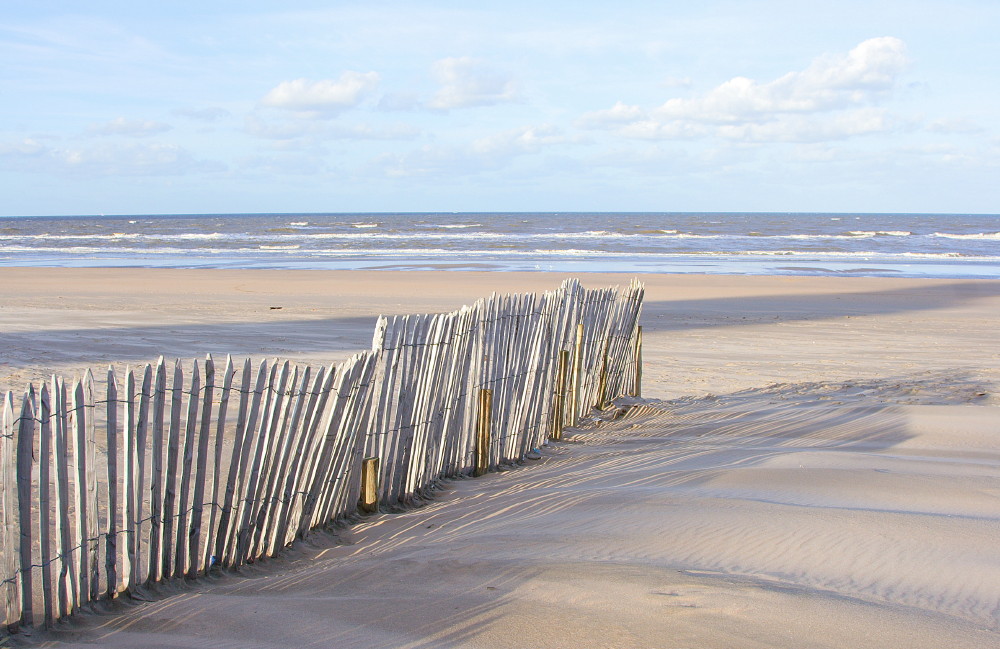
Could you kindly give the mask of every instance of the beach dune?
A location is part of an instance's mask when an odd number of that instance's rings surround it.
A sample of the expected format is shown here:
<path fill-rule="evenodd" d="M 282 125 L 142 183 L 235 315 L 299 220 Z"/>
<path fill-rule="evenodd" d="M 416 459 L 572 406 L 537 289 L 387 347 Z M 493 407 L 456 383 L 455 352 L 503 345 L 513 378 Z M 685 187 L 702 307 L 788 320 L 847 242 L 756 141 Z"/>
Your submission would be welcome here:
<path fill-rule="evenodd" d="M 1000 282 L 991 280 L 647 275 L 645 280 L 643 400 L 627 400 L 543 449 L 542 459 L 479 479 L 451 481 L 425 506 L 397 514 L 379 514 L 329 534 L 319 534 L 280 557 L 222 577 L 164 587 L 147 601 L 82 615 L 22 641 L 61 647 L 719 647 L 1000 647 L 1000 347 L 994 331 L 1000 312 Z M 274 356 L 318 364 L 337 360 L 368 344 L 377 313 L 444 312 L 491 292 L 536 291 L 554 288 L 563 277 L 541 273 L 480 273 L 4 269 L 0 271 L 0 328 L 5 340 L 0 387 L 13 390 L 54 370 L 71 376 L 85 368 L 150 362 L 160 354 L 190 358 L 205 355 Z M 584 275 L 587 287 L 627 283 L 627 275 Z"/>

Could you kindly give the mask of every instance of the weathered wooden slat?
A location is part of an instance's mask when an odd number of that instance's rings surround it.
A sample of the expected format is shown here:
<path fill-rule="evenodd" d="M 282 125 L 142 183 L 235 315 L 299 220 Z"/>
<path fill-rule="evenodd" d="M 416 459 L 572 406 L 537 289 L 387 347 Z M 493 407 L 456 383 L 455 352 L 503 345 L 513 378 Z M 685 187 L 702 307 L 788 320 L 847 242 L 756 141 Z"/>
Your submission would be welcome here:
<path fill-rule="evenodd" d="M 164 467 L 164 435 L 166 423 L 166 368 L 162 355 L 156 364 L 152 403 L 151 439 L 150 448 L 150 525 L 148 545 L 149 553 L 146 581 L 150 583 L 158 582 L 164 577 L 163 568 L 163 553 Z"/>
<path fill-rule="evenodd" d="M 293 395 L 295 400 L 290 407 L 290 414 L 282 426 L 281 445 L 268 491 L 271 504 L 260 531 L 261 538 L 259 542 L 260 552 L 263 556 L 272 556 L 281 546 L 277 546 L 277 532 L 285 515 L 286 510 L 292 506 L 293 496 L 288 486 L 289 476 L 295 473 L 300 459 L 295 452 L 304 436 L 308 405 L 315 400 L 315 395 L 310 395 L 310 380 L 313 370 L 307 366 L 303 371 L 301 380 Z M 293 374 L 292 386 L 297 385 Z"/>
<path fill-rule="evenodd" d="M 89 513 L 85 530 L 85 536 L 87 540 L 85 561 L 88 565 L 90 576 L 90 591 L 87 598 L 91 601 L 96 601 L 100 596 L 100 524 L 100 498 L 97 474 L 96 423 L 96 401 L 93 372 L 88 369 L 83 380 L 84 411 L 86 416 L 85 431 L 85 449 L 87 489 L 86 494 L 87 507 Z"/>
<path fill-rule="evenodd" d="M 417 321 L 411 352 L 411 364 L 407 379 L 406 411 L 401 431 L 400 455 L 395 489 L 399 503 L 403 505 L 407 504 L 410 483 L 414 480 L 417 469 L 416 457 L 419 451 L 418 429 L 422 427 L 420 414 L 424 393 L 425 380 L 430 371 L 428 358 L 433 349 L 428 338 L 429 316 L 420 316 Z"/>
<path fill-rule="evenodd" d="M 367 432 L 366 454 L 370 456 L 385 457 L 387 432 L 390 427 L 390 412 L 393 402 L 392 377 L 402 331 L 399 323 L 400 317 L 380 320 L 383 330 L 381 345 L 376 352 L 376 372 L 373 378 L 373 399 L 370 428 Z M 329 440 L 330 432 L 325 435 Z"/>
<path fill-rule="evenodd" d="M 518 451 L 524 431 L 520 421 L 522 410 L 527 401 L 527 396 L 522 392 L 527 375 L 525 354 L 531 347 L 525 336 L 529 332 L 526 323 L 522 296 L 516 294 L 511 296 L 509 304 L 508 320 L 504 327 L 507 331 L 505 338 L 506 350 L 504 392 L 501 396 L 503 429 L 498 437 L 498 462 L 506 464 L 520 458 Z"/>
<path fill-rule="evenodd" d="M 240 396 L 228 474 L 220 511 L 217 536 L 215 546 L 215 555 L 218 563 L 222 563 L 226 558 L 232 523 L 239 508 L 238 497 L 238 484 L 242 459 L 249 450 L 247 427 L 247 419 L 249 412 L 251 396 L 254 392 L 251 388 L 252 366 L 249 358 L 244 361 L 239 390 Z M 262 372 L 258 372 L 259 380 Z"/>
<path fill-rule="evenodd" d="M 554 381 L 552 367 L 554 363 L 550 318 L 550 311 L 547 307 L 548 301 L 547 295 L 543 295 L 534 300 L 532 311 L 534 348 L 529 362 L 530 380 L 527 385 L 526 392 L 530 397 L 529 410 L 525 415 L 525 426 L 528 427 L 520 454 L 522 458 L 528 453 L 542 446 L 549 437 L 549 412 Z"/>
<path fill-rule="evenodd" d="M 421 396 L 419 392 L 422 374 L 426 371 L 425 358 L 428 347 L 426 339 L 426 330 L 430 320 L 427 316 L 419 315 L 414 320 L 408 344 L 406 366 L 401 376 L 400 414 L 397 426 L 398 433 L 397 442 L 397 458 L 394 466 L 392 490 L 394 502 L 402 505 L 406 505 L 406 486 L 411 466 L 411 459 L 414 449 L 415 430 L 418 424 L 417 413 L 417 405 Z"/>
<path fill-rule="evenodd" d="M 469 402 L 466 407 L 465 421 L 462 433 L 462 462 L 463 474 L 474 475 L 476 468 L 477 435 L 480 423 L 480 389 L 487 389 L 492 385 L 493 363 L 494 354 L 492 348 L 495 299 L 482 300 L 474 351 L 472 380 L 468 392 Z"/>
<path fill-rule="evenodd" d="M 504 304 L 506 296 L 493 294 L 491 301 L 491 314 L 486 345 L 486 355 L 489 360 L 488 365 L 488 372 L 483 383 L 483 388 L 491 391 L 498 390 L 502 394 L 504 390 L 503 382 L 504 378 L 504 362 L 506 354 L 506 349 L 503 341 L 505 332 L 502 325 L 505 320 L 504 313 Z M 483 402 L 479 401 L 475 447 L 475 466 L 473 475 L 480 475 L 492 466 L 496 466 L 499 458 L 499 444 L 488 443 L 486 460 L 487 466 L 485 470 L 481 469 L 480 464 L 481 445 L 483 440 L 480 436 L 483 424 Z M 480 392 L 480 400 L 484 393 Z"/>
<path fill-rule="evenodd" d="M 226 431 L 228 407 L 235 372 L 232 356 L 228 354 L 224 374 L 223 385 L 221 390 L 216 429 L 215 445 L 213 454 L 214 464 L 211 473 L 212 485 L 211 490 L 213 494 L 206 542 L 205 559 L 202 570 L 207 574 L 216 561 L 216 549 L 219 532 L 218 522 L 222 507 L 224 483 L 222 477 L 222 463 Z"/>
<path fill-rule="evenodd" d="M 248 559 L 247 555 L 252 537 L 254 514 L 259 504 L 259 485 L 261 481 L 261 472 L 267 457 L 270 445 L 270 432 L 273 419 L 273 412 L 287 376 L 287 365 L 278 376 L 278 363 L 273 363 L 268 378 L 263 410 L 259 419 L 259 424 L 255 437 L 253 457 L 246 478 L 244 493 L 237 531 L 235 553 L 233 557 L 233 565 L 240 565 Z"/>
<path fill-rule="evenodd" d="M 271 503 L 268 490 L 278 459 L 281 431 L 288 414 L 289 405 L 291 401 L 288 387 L 290 380 L 294 384 L 297 368 L 293 368 L 288 360 L 280 363 L 280 370 L 277 376 L 277 383 L 273 383 L 270 392 L 269 412 L 263 423 L 266 425 L 259 440 L 261 454 L 255 457 L 255 467 L 249 484 L 250 504 L 247 516 L 244 521 L 241 561 L 252 561 L 260 556 L 258 543 L 262 527 Z M 275 359 L 274 368 L 279 367 L 279 361 Z M 289 370 L 293 370 L 291 378 Z"/>
<path fill-rule="evenodd" d="M 328 476 L 327 492 L 324 500 L 325 504 L 320 511 L 319 523 L 324 524 L 338 517 L 355 511 L 360 479 L 360 460 L 363 454 L 362 432 L 364 428 L 361 424 L 365 401 L 369 398 L 368 383 L 374 367 L 374 358 L 366 353 L 352 358 L 351 388 L 339 418 L 340 423 L 336 435 L 338 450 Z"/>
<path fill-rule="evenodd" d="M 529 443 L 535 432 L 530 420 L 535 408 L 533 385 L 536 373 L 541 364 L 540 360 L 536 357 L 540 337 L 535 316 L 535 295 L 522 295 L 519 300 L 516 317 L 517 329 L 512 344 L 513 385 L 506 399 L 511 411 L 505 461 L 510 462 L 519 461 L 534 445 Z"/>
<path fill-rule="evenodd" d="M 559 356 L 559 365 L 556 383 L 555 402 L 553 407 L 552 430 L 551 437 L 555 440 L 561 440 L 565 421 L 565 410 L 567 395 L 567 382 L 569 363 L 569 352 L 565 350 L 561 350 Z"/>
<path fill-rule="evenodd" d="M 0 475 L 0 505 L 2 511 L 2 553 L 0 557 L 0 577 L 4 581 L 3 594 L 6 626 L 9 631 L 16 631 L 21 618 L 21 607 L 18 576 L 17 572 L 20 564 L 19 517 L 17 502 L 16 466 L 17 462 L 15 426 L 15 411 L 13 393 L 9 391 L 4 395 L 0 425 L 0 461 L 2 468 Z"/>
<path fill-rule="evenodd" d="M 642 349 L 642 327 L 638 326 L 635 341 L 634 363 L 635 371 L 633 385 L 633 396 L 640 399 L 642 395 L 642 372 L 643 368 Z"/>
<path fill-rule="evenodd" d="M 301 537 L 318 523 L 316 515 L 326 483 L 331 473 L 331 458 L 333 454 L 340 422 L 340 416 L 348 400 L 354 379 L 357 375 L 357 361 L 352 357 L 341 369 L 337 375 L 332 394 L 333 400 L 320 433 L 320 439 L 315 448 L 314 458 L 303 480 L 303 484 L 307 486 L 297 533 Z"/>
<path fill-rule="evenodd" d="M 135 533 L 136 515 L 136 468 L 137 456 L 135 432 L 137 400 L 134 371 L 130 368 L 126 368 L 123 432 L 124 438 L 123 476 L 124 484 L 124 511 L 122 527 L 124 534 L 125 553 L 123 555 L 122 574 L 126 587 L 130 593 L 134 591 L 137 578 L 135 571 L 136 555 Z"/>
<path fill-rule="evenodd" d="M 18 425 L 17 460 L 18 514 L 20 524 L 19 535 L 19 575 L 21 590 L 20 594 L 22 611 L 21 624 L 29 627 L 35 623 L 33 602 L 34 596 L 32 562 L 33 545 L 32 522 L 32 463 L 35 447 L 34 439 L 36 414 L 36 396 L 34 386 L 30 384 L 22 400 Z"/>
<path fill-rule="evenodd" d="M 386 458 L 380 496 L 381 501 L 390 505 L 395 504 L 394 495 L 394 471 L 399 453 L 402 413 L 405 396 L 404 378 L 410 353 L 412 349 L 413 317 L 405 316 L 396 320 L 398 324 L 392 347 L 386 349 L 387 358 L 392 359 L 386 373 L 387 409 L 384 427 L 381 431 L 383 441 L 379 456 Z"/>
<path fill-rule="evenodd" d="M 74 593 L 76 589 L 76 574 L 73 547 L 73 540 L 70 516 L 70 475 L 69 468 L 71 463 L 69 454 L 66 387 L 64 381 L 59 377 L 53 376 L 53 406 L 52 411 L 55 435 L 54 446 L 54 455 L 56 480 L 55 499 L 55 535 L 57 544 L 56 559 L 58 567 L 57 578 L 57 618 L 71 614 L 74 604 Z"/>
<path fill-rule="evenodd" d="M 372 380 L 372 394 L 371 405 L 368 418 L 368 431 L 366 431 L 366 454 L 370 456 L 379 456 L 381 439 L 382 422 L 384 418 L 383 389 L 386 379 L 387 367 L 387 356 L 386 349 L 390 346 L 389 337 L 394 334 L 390 328 L 390 320 L 381 315 L 377 321 L 372 351 L 376 362 L 375 373 Z"/>
<path fill-rule="evenodd" d="M 233 496 L 223 544 L 223 552 L 219 555 L 226 568 L 235 565 L 239 531 L 241 527 L 243 513 L 248 504 L 246 482 L 248 471 L 248 465 L 256 439 L 255 433 L 260 413 L 260 406 L 269 385 L 268 377 L 273 375 L 273 371 L 269 372 L 267 361 L 262 361 L 259 366 L 253 389 L 248 395 L 250 399 L 245 420 L 242 427 L 238 426 L 242 433 L 242 440 L 233 488 Z M 249 390 L 249 380 L 244 382 L 244 390 Z M 229 489 L 227 485 L 227 501 L 229 501 Z M 245 379 L 250 376 L 245 371 Z M 227 514 L 225 509 L 223 515 Z"/>
<path fill-rule="evenodd" d="M 161 578 L 166 579 L 174 574 L 174 554 L 173 547 L 175 540 L 176 513 L 175 508 L 177 494 L 179 453 L 181 432 L 184 383 L 183 371 L 179 360 L 175 360 L 171 384 L 171 406 L 167 445 L 166 471 L 163 482 L 163 490 L 162 537 L 164 546 L 162 556 Z"/>
<path fill-rule="evenodd" d="M 311 527 L 325 525 L 338 516 L 353 511 L 350 494 L 354 488 L 353 481 L 358 475 L 355 463 L 360 456 L 362 445 L 363 428 L 360 424 L 364 401 L 368 396 L 366 384 L 374 366 L 370 363 L 374 358 L 367 354 L 360 354 L 349 359 L 344 375 L 345 379 L 338 387 L 338 398 L 336 408 L 332 409 L 326 426 L 323 455 L 312 489 L 316 495 L 314 512 L 311 517 Z"/>
<path fill-rule="evenodd" d="M 433 470 L 436 460 L 440 427 L 440 403 L 448 387 L 445 382 L 446 359 L 450 349 L 449 333 L 453 322 L 453 314 L 442 314 L 431 318 L 426 337 L 427 348 L 425 353 L 423 366 L 419 371 L 419 386 L 414 418 L 415 422 L 413 445 L 404 496 L 408 501 L 434 481 Z"/>
<path fill-rule="evenodd" d="M 478 419 L 478 390 L 482 388 L 486 361 L 484 347 L 487 323 L 487 300 L 481 299 L 473 305 L 472 325 L 469 342 L 469 362 L 460 402 L 461 416 L 456 422 L 456 462 L 453 475 L 468 475 L 474 470 L 474 450 L 476 423 Z"/>
<path fill-rule="evenodd" d="M 448 343 L 448 352 L 444 357 L 445 363 L 438 417 L 435 446 L 436 458 L 432 473 L 434 481 L 451 475 L 454 464 L 455 444 L 454 425 L 459 412 L 460 396 L 464 387 L 464 370 L 468 365 L 468 333 L 471 309 L 464 307 L 449 318 Z"/>
<path fill-rule="evenodd" d="M 360 481 L 360 468 L 359 461 L 364 455 L 365 442 L 363 432 L 367 428 L 364 423 L 365 404 L 370 398 L 370 380 L 375 368 L 375 358 L 371 353 L 357 356 L 358 376 L 348 402 L 347 412 L 349 416 L 345 417 L 343 429 L 352 433 L 353 440 L 348 440 L 347 451 L 344 462 L 338 468 L 340 486 L 337 499 L 332 510 L 338 516 L 352 512 L 359 497 Z"/>
<path fill-rule="evenodd" d="M 583 365 L 584 359 L 583 353 L 584 345 L 585 327 L 583 323 L 577 324 L 577 333 L 574 345 L 574 354 L 571 378 L 572 386 L 572 392 L 569 421 L 569 426 L 575 426 L 580 415 L 581 404 L 583 403 L 583 395 L 582 395 L 584 371 Z"/>
<path fill-rule="evenodd" d="M 140 586 L 145 576 L 142 567 L 148 558 L 144 559 L 143 554 L 144 501 L 146 496 L 147 438 L 148 438 L 150 402 L 152 394 L 152 368 L 147 363 L 143 370 L 143 379 L 137 395 L 138 401 L 134 431 L 135 443 L 134 447 L 135 457 L 134 521 L 131 528 L 130 543 L 133 549 L 134 561 L 131 574 L 133 575 L 131 588 L 134 590 Z"/>
<path fill-rule="evenodd" d="M 482 303 L 478 302 L 468 309 L 462 336 L 462 344 L 456 358 L 458 365 L 458 372 L 456 378 L 456 393 L 451 406 L 450 425 L 445 434 L 449 440 L 449 461 L 445 471 L 447 476 L 454 477 L 464 473 L 467 459 L 465 453 L 469 436 L 470 411 L 475 398 L 475 387 L 479 380 L 479 365 L 481 354 L 479 338 L 481 334 L 481 315 Z"/>
<path fill-rule="evenodd" d="M 508 448 L 514 437 L 514 429 L 511 424 L 513 412 L 510 406 L 517 378 L 516 352 L 514 346 L 518 331 L 517 302 L 517 295 L 505 295 L 501 304 L 500 318 L 497 327 L 496 349 L 497 353 L 497 377 L 493 392 L 493 398 L 500 406 L 490 420 L 497 422 L 493 434 L 495 438 L 492 443 L 491 466 L 499 466 L 508 460 Z"/>
<path fill-rule="evenodd" d="M 205 559 L 202 553 L 201 544 L 207 475 L 209 442 L 211 434 L 214 390 L 215 386 L 215 366 L 210 354 L 205 361 L 205 381 L 204 392 L 201 396 L 202 407 L 197 451 L 198 455 L 192 502 L 191 527 L 188 537 L 189 565 L 186 576 L 193 578 L 204 569 Z"/>
<path fill-rule="evenodd" d="M 281 506 L 278 486 L 286 469 L 287 456 L 295 439 L 298 422 L 301 417 L 310 371 L 306 369 L 300 386 L 298 375 L 299 371 L 297 366 L 293 366 L 290 377 L 286 381 L 282 405 L 274 421 L 272 432 L 271 456 L 267 464 L 261 490 L 260 505 L 256 515 L 250 552 L 251 556 L 268 556 L 268 533 Z"/>
<path fill-rule="evenodd" d="M 201 380 L 197 362 L 193 362 L 186 412 L 184 441 L 180 474 L 179 501 L 177 520 L 176 540 L 174 541 L 175 559 L 173 576 L 178 577 L 186 576 L 189 567 L 190 560 L 188 539 L 190 534 L 191 508 L 191 486 L 192 474 L 200 400 Z"/>
<path fill-rule="evenodd" d="M 484 388 L 480 393 L 480 402 L 479 423 L 477 431 L 476 464 L 474 476 L 478 477 L 486 474 L 489 469 L 491 437 L 492 409 L 492 391 Z"/>
<path fill-rule="evenodd" d="M 290 542 L 289 529 L 291 522 L 301 511 L 301 499 L 298 486 L 309 465 L 320 414 L 323 410 L 330 391 L 333 369 L 321 368 L 317 370 L 312 386 L 308 392 L 308 398 L 301 420 L 301 430 L 288 460 L 288 470 L 281 493 L 281 506 L 277 514 L 273 533 L 269 541 L 268 554 L 275 552 Z"/>
<path fill-rule="evenodd" d="M 73 497 L 74 521 L 73 550 L 77 557 L 78 576 L 74 596 L 75 607 L 79 607 L 88 601 L 90 590 L 89 558 L 86 550 L 88 543 L 86 532 L 89 526 L 89 501 L 87 497 L 87 481 L 88 477 L 86 455 L 86 416 L 83 385 L 76 381 L 71 392 L 70 427 L 69 435 L 75 466 Z"/>
<path fill-rule="evenodd" d="M 437 419 L 438 404 L 445 387 L 443 383 L 444 362 L 443 355 L 447 353 L 448 347 L 446 338 L 449 318 L 448 314 L 429 317 L 425 337 L 426 347 L 418 377 L 419 385 L 414 413 L 415 426 L 410 461 L 404 493 L 404 499 L 409 503 L 420 493 L 430 485 L 433 479 L 430 475 L 433 462 L 434 451 L 430 447 L 439 423 Z"/>
<path fill-rule="evenodd" d="M 466 361 L 465 354 L 469 316 L 469 309 L 465 307 L 449 317 L 448 351 L 446 355 L 436 434 L 436 457 L 433 469 L 433 479 L 437 480 L 450 475 L 453 464 L 454 445 L 453 424 L 458 411 L 458 402 L 461 391 L 461 369 L 460 360 Z"/>
<path fill-rule="evenodd" d="M 338 503 L 345 489 L 346 476 L 349 470 L 349 457 L 352 444 L 359 432 L 352 424 L 351 416 L 357 402 L 358 390 L 364 368 L 360 359 L 354 358 L 349 371 L 345 373 L 345 381 L 339 387 L 339 394 L 343 395 L 327 422 L 324 452 L 314 485 L 316 490 L 315 509 L 311 523 L 312 527 L 326 525 L 336 516 Z"/>
<path fill-rule="evenodd" d="M 42 581 L 43 613 L 45 626 L 51 626 L 58 614 L 57 603 L 57 593 L 58 587 L 53 576 L 53 535 L 54 519 L 51 499 L 54 490 L 52 484 L 53 451 L 54 433 L 52 423 L 52 408 L 48 385 L 44 383 L 40 387 L 38 416 L 40 424 L 39 461 L 39 532 Z"/>
<path fill-rule="evenodd" d="M 119 479 L 119 465 L 118 394 L 117 380 L 113 368 L 109 366 L 107 374 L 106 393 L 106 428 L 108 503 L 106 534 L 106 551 L 105 566 L 107 582 L 105 596 L 110 599 L 115 598 L 120 590 L 120 573 L 118 569 L 119 553 L 120 524 L 122 496 L 122 488 Z"/>

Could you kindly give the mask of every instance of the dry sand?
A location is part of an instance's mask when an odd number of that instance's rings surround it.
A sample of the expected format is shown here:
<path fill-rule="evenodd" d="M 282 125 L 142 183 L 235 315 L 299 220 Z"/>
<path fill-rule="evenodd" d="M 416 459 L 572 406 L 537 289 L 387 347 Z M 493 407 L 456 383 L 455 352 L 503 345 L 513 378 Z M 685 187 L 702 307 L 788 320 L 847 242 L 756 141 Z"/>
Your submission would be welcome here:
<path fill-rule="evenodd" d="M 58 647 L 691 647 L 1000 647 L 1000 338 L 1000 281 L 649 275 L 643 320 L 646 348 L 644 402 L 619 419 L 570 430 L 567 441 L 544 448 L 543 459 L 510 471 L 450 483 L 430 505 L 406 513 L 376 516 L 234 575 L 164 588 L 149 601 L 115 613 L 89 613 L 26 640 Z M 160 353 L 189 359 L 206 353 L 285 357 L 318 363 L 336 360 L 369 343 L 375 314 L 449 310 L 490 292 L 552 289 L 562 277 L 550 274 L 486 273 L 0 269 L 0 389 L 15 389 L 54 370 L 71 376 L 86 367 L 151 361 Z M 625 275 L 584 275 L 587 287 L 626 283 Z"/>

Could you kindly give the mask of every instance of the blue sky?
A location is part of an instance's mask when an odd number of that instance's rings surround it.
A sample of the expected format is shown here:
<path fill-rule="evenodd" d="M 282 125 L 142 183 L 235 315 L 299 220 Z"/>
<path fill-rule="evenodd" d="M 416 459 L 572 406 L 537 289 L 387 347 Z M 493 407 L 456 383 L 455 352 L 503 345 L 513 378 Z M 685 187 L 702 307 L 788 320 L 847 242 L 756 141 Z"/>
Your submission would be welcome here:
<path fill-rule="evenodd" d="M 49 2 L 3 2 L 0 24 L 0 215 L 388 211 L 741 211 L 1000 212 L 1000 2 L 991 1 L 689 2 L 507 2 L 486 8 L 462 2 Z"/>

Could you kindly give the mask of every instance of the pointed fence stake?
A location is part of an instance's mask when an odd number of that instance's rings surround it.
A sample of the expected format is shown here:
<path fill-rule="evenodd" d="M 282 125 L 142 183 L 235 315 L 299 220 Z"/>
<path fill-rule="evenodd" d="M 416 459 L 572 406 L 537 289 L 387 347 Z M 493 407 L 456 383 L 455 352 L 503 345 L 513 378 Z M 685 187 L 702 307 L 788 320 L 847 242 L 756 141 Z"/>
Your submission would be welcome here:
<path fill-rule="evenodd" d="M 561 440 L 563 430 L 567 393 L 567 384 L 569 361 L 569 351 L 562 349 L 559 353 L 559 360 L 552 413 L 552 421 L 550 435 L 551 439 L 556 440 Z"/>
<path fill-rule="evenodd" d="M 637 332 L 635 342 L 635 372 L 633 396 L 637 398 L 641 398 L 642 368 L 642 326 L 637 326 Z"/>
<path fill-rule="evenodd" d="M 584 325 L 580 322 L 577 326 L 577 334 L 575 344 L 573 367 L 573 383 L 570 415 L 568 424 L 575 427 L 579 414 L 579 410 L 582 400 L 581 395 L 583 375 L 583 369 L 582 365 L 583 353 Z"/>

